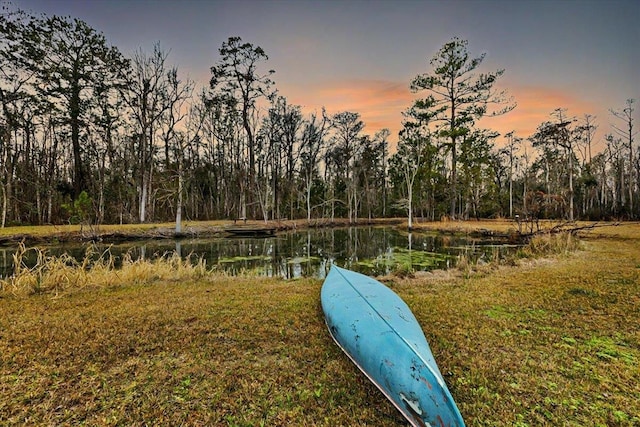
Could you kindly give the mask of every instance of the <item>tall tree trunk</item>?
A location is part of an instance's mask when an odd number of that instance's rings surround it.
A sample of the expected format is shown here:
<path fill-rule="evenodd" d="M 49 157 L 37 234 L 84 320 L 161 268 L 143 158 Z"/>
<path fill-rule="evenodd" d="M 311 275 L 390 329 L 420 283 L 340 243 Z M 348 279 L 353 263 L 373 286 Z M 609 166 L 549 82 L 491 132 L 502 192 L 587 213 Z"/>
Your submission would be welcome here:
<path fill-rule="evenodd" d="M 307 182 L 305 194 L 306 198 L 307 214 L 307 223 L 310 224 L 311 222 L 311 186 L 309 178 L 307 176 L 306 182 Z"/>
<path fill-rule="evenodd" d="M 80 91 L 81 89 L 77 83 L 79 77 L 74 76 L 74 83 L 71 87 L 71 95 L 69 105 L 71 131 L 72 147 L 74 162 L 74 198 L 77 198 L 82 191 L 86 189 L 86 180 L 83 162 L 82 161 L 80 139 Z"/>
<path fill-rule="evenodd" d="M 143 175 L 141 186 L 142 187 L 140 192 L 139 201 L 139 219 L 140 223 L 144 223 L 146 217 L 147 193 L 148 191 L 146 179 L 146 174 Z"/>
<path fill-rule="evenodd" d="M 413 226 L 413 210 L 412 189 L 412 185 L 407 185 L 408 191 L 408 230 L 412 230 Z"/>
<path fill-rule="evenodd" d="M 182 216 L 183 194 L 183 166 L 182 151 L 178 155 L 178 190 L 176 208 L 176 216 L 175 233 L 179 235 L 182 231 Z"/>
<path fill-rule="evenodd" d="M 2 203 L 1 224 L 1 228 L 5 228 L 6 223 L 7 211 L 8 203 L 7 188 L 5 188 L 5 185 L 2 185 Z"/>
<path fill-rule="evenodd" d="M 573 176 L 573 151 L 568 149 L 569 161 L 569 221 L 574 221 L 574 199 Z"/>
<path fill-rule="evenodd" d="M 628 134 L 629 142 L 629 164 L 628 185 L 629 207 L 629 212 L 630 218 L 634 217 L 633 207 L 634 205 L 633 192 L 634 186 L 633 171 L 634 167 L 633 148 L 633 143 L 632 124 L 630 121 L 629 126 L 629 136 Z"/>
<path fill-rule="evenodd" d="M 456 143 L 454 137 L 452 144 L 451 153 L 452 151 L 452 168 L 451 172 L 450 195 L 450 216 L 453 220 L 456 216 L 457 187 L 457 162 Z"/>

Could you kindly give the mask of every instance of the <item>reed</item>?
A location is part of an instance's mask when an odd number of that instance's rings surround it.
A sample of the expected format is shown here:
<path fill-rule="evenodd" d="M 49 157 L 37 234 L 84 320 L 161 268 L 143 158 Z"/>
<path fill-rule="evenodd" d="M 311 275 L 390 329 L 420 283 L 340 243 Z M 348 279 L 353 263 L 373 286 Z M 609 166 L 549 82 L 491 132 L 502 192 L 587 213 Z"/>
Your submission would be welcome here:
<path fill-rule="evenodd" d="M 11 276 L 0 280 L 0 290 L 17 295 L 50 294 L 56 295 L 73 290 L 79 290 L 87 287 L 96 288 L 113 287 L 134 284 L 144 284 L 159 280 L 169 281 L 198 280 L 211 272 L 206 265 L 206 261 L 201 257 L 194 260 L 192 256 L 182 259 L 176 252 L 169 252 L 158 258 L 151 260 L 142 258 L 133 260 L 130 254 L 125 254 L 120 267 L 116 267 L 116 260 L 109 248 L 99 253 L 94 245 L 88 247 L 82 260 L 77 260 L 67 254 L 52 256 L 45 250 L 35 247 L 28 248 L 21 243 L 13 256 L 14 272 Z M 28 266 L 27 259 L 36 259 L 34 266 Z"/>
<path fill-rule="evenodd" d="M 533 236 L 528 243 L 518 254 L 521 257 L 533 258 L 542 256 L 551 255 L 566 254 L 580 249 L 580 240 L 574 233 L 568 232 L 561 232 L 557 233 L 547 233 Z"/>
<path fill-rule="evenodd" d="M 454 271 L 462 274 L 463 277 L 467 277 L 472 274 L 481 271 L 490 270 L 502 265 L 511 266 L 518 266 L 519 260 L 526 259 L 533 259 L 552 256 L 565 255 L 576 251 L 581 248 L 581 239 L 573 233 L 569 232 L 560 232 L 537 235 L 533 237 L 521 248 L 517 251 L 506 255 L 502 254 L 498 251 L 494 251 L 489 257 L 480 259 L 476 261 L 469 252 L 462 252 L 455 257 Z M 414 270 L 409 271 L 395 272 L 393 273 L 399 277 L 410 277 Z"/>

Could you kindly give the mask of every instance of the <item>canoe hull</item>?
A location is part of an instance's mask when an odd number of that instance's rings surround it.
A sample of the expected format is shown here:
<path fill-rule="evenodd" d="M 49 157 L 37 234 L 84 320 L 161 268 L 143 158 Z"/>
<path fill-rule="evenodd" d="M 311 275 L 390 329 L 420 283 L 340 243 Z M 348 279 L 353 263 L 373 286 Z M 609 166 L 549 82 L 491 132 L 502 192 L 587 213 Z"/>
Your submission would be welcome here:
<path fill-rule="evenodd" d="M 400 297 L 381 283 L 367 276 L 333 266 L 322 287 L 321 301 L 328 329 L 336 342 L 358 367 L 384 394 L 413 426 L 465 426 L 462 418 L 438 368 L 423 332 L 411 311 Z"/>

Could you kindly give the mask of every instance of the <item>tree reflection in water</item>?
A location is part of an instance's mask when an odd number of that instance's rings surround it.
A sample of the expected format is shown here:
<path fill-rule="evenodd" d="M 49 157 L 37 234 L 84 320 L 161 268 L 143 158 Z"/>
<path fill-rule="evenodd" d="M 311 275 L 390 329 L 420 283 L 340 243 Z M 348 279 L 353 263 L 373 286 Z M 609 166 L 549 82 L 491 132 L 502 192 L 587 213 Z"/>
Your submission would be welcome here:
<path fill-rule="evenodd" d="M 454 266 L 460 255 L 473 262 L 479 259 L 491 259 L 508 253 L 514 247 L 496 241 L 472 239 L 464 236 L 441 235 L 434 233 L 409 233 L 394 228 L 361 226 L 361 227 L 314 229 L 284 233 L 264 238 L 226 238 L 184 239 L 173 241 L 147 241 L 97 247 L 97 253 L 101 253 L 108 248 L 118 266 L 124 254 L 129 253 L 133 259 L 144 258 L 150 259 L 175 253 L 184 258 L 205 258 L 207 267 L 224 271 L 228 274 L 252 274 L 287 278 L 308 277 L 324 278 L 332 264 L 371 275 L 381 275 L 401 270 L 426 271 Z M 58 255 L 65 252 L 79 259 L 85 256 L 86 246 L 55 246 L 43 247 L 49 255 Z M 4 276 L 13 272 L 12 255 L 16 248 L 4 248 L 0 254 L 0 274 Z M 25 261 L 35 263 L 35 259 Z"/>

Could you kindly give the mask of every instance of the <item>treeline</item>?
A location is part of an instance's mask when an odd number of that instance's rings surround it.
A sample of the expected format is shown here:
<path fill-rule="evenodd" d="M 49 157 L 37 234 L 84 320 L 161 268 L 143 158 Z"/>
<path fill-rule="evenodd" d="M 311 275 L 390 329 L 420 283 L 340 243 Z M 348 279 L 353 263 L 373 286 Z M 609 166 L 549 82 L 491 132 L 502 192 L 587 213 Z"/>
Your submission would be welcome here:
<path fill-rule="evenodd" d="M 635 140 L 633 101 L 629 100 L 624 109 L 612 111 L 619 125 L 616 134 L 606 136 L 607 150 L 591 154 L 597 127 L 591 115 L 576 121 L 560 108 L 527 139 L 513 133 L 502 136 L 476 125 L 484 115 L 507 114 L 516 104 L 505 94 L 493 90 L 503 71 L 475 74 L 484 57 L 470 57 L 465 40 L 452 39 L 431 59 L 432 71 L 416 77 L 410 86 L 421 98 L 407 109 L 397 148 L 390 147 L 389 130 L 367 135 L 359 113 L 346 111 L 331 115 L 324 110 L 307 114 L 278 94 L 265 50 L 235 36 L 226 40 L 219 49 L 219 59 L 212 65 L 210 82 L 205 88 L 182 76 L 159 44 L 150 52 L 138 51 L 128 58 L 108 43 L 105 36 L 76 18 L 37 16 L 4 8 L 0 19 L 0 181 L 2 225 L 74 222 L 110 223 L 237 218 L 271 219 L 290 218 L 346 218 L 418 215 L 427 219 L 512 216 L 579 218 L 632 218 L 640 216 L 640 158 Z"/>

